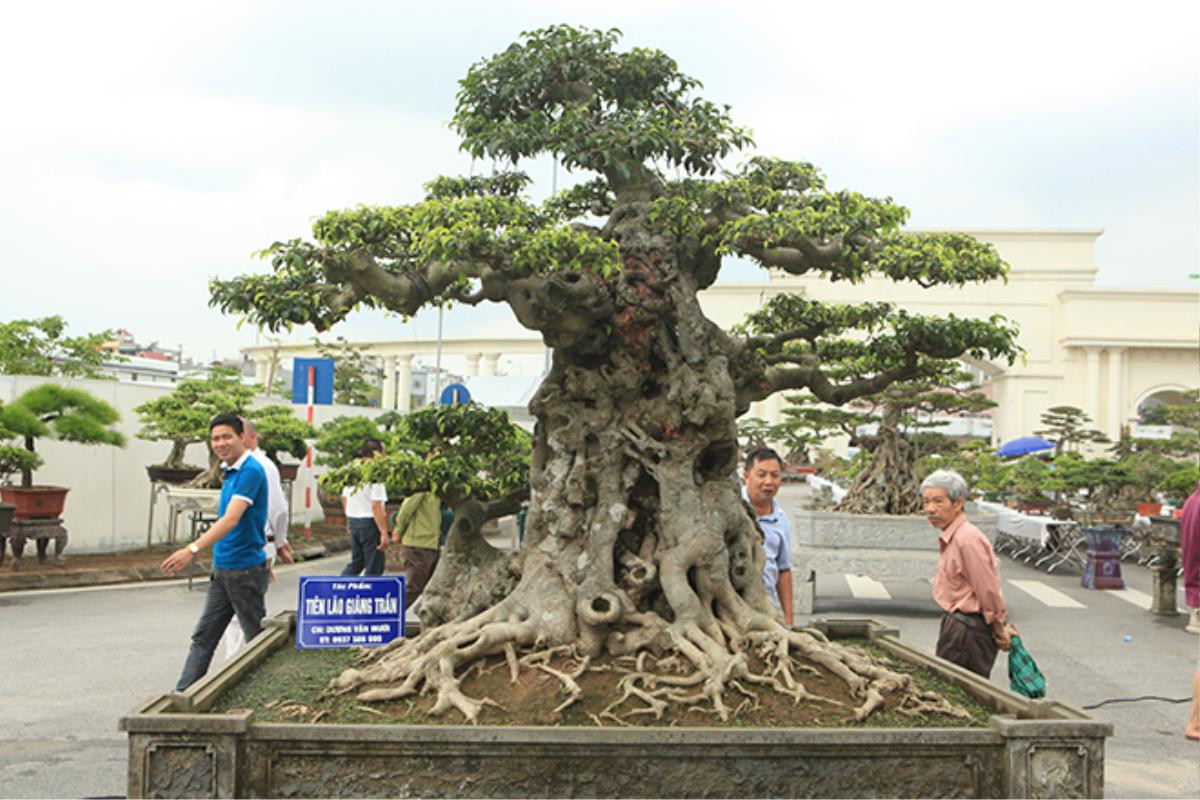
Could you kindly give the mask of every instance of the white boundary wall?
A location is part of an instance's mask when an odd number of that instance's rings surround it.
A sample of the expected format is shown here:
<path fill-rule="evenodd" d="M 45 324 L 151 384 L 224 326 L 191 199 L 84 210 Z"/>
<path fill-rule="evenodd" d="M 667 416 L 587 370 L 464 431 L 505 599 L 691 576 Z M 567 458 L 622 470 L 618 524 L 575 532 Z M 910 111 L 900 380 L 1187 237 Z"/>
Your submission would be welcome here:
<path fill-rule="evenodd" d="M 115 427 L 128 439 L 124 448 L 63 443 L 52 438 L 39 439 L 36 446 L 45 463 L 33 476 L 36 484 L 69 486 L 63 520 L 69 535 L 68 554 L 111 552 L 145 547 L 151 486 L 146 470 L 147 465 L 161 463 L 169 454 L 170 442 L 141 440 L 135 436 L 140 426 L 133 408 L 169 392 L 174 387 L 113 381 L 0 375 L 0 400 L 7 403 L 34 386 L 49 382 L 83 389 L 114 406 L 122 417 Z M 314 425 L 342 415 L 378 416 L 383 409 L 336 405 L 318 406 L 314 410 Z M 312 473 L 302 466 L 293 491 L 293 522 L 304 522 L 304 487 L 315 486 Z M 162 492 L 157 496 L 152 541 L 165 543 L 167 536 L 168 505 Z M 197 466 L 207 465 L 207 450 L 201 443 L 189 446 L 186 461 Z M 286 404 L 285 399 L 257 397 L 253 405 Z M 186 515 L 180 515 L 180 536 L 188 537 Z M 306 418 L 306 408 L 302 405 L 293 406 L 297 418 Z M 313 492 L 314 520 L 321 519 L 320 507 Z"/>

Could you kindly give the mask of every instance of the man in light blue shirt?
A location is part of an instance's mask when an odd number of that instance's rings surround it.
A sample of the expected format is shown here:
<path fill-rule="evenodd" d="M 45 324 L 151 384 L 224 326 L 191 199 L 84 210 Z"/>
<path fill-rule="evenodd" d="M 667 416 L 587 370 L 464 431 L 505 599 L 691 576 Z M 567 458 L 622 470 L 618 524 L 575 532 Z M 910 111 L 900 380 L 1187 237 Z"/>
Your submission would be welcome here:
<path fill-rule="evenodd" d="M 790 628 L 794 623 L 791 573 L 792 567 L 792 536 L 788 517 L 775 499 L 781 485 L 783 464 L 779 455 L 770 448 L 762 447 L 752 451 L 745 462 L 743 498 L 751 508 L 764 535 L 764 549 L 766 557 L 763 579 L 768 599 L 775 608 L 782 611 L 785 624 Z"/>
<path fill-rule="evenodd" d="M 187 566 L 197 553 L 209 545 L 213 545 L 213 565 L 204 608 L 193 633 L 188 656 L 175 690 L 182 691 L 205 675 L 222 634 L 235 614 L 248 642 L 261 631 L 261 621 L 265 613 L 265 596 L 269 583 L 269 567 L 264 549 L 266 541 L 265 528 L 269 504 L 267 478 L 260 464 L 251 456 L 242 439 L 243 422 L 236 414 L 222 413 L 210 421 L 210 443 L 215 454 L 222 460 L 225 473 L 218 509 L 219 518 L 201 537 L 171 554 L 160 567 L 166 574 L 175 574 Z"/>

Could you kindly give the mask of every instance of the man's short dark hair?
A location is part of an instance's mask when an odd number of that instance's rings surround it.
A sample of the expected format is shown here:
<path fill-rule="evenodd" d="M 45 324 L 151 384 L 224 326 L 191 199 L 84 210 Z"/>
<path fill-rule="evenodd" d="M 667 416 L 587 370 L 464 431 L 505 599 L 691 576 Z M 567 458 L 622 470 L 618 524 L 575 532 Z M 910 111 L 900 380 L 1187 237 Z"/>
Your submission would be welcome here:
<path fill-rule="evenodd" d="M 776 460 L 782 470 L 783 464 L 782 459 L 777 452 L 768 447 L 759 447 L 754 449 L 749 453 L 744 466 L 744 472 L 749 472 L 757 462 L 768 460 Z"/>
<path fill-rule="evenodd" d="M 241 417 L 235 414 L 228 412 L 224 412 L 218 414 L 211 419 L 209 426 L 210 434 L 213 429 L 219 426 L 230 426 L 239 436 L 243 434 L 244 428 Z"/>
<path fill-rule="evenodd" d="M 360 457 L 367 458 L 378 452 L 382 452 L 384 448 L 383 443 L 379 438 L 369 438 L 363 443 L 359 453 Z"/>

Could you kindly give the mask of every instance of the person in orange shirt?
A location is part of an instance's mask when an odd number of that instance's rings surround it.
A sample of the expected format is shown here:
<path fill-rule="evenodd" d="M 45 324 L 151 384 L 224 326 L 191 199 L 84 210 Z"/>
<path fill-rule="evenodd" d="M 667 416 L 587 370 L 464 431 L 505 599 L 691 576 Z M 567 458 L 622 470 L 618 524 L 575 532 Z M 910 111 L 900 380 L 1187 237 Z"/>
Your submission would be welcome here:
<path fill-rule="evenodd" d="M 984 534 L 966 518 L 963 508 L 968 492 L 965 480 L 952 470 L 937 470 L 921 483 L 924 511 L 931 525 L 940 531 L 939 542 L 940 556 L 932 587 L 934 598 L 943 611 L 936 655 L 988 678 L 999 650 L 1008 651 L 1011 633 L 995 555 L 991 544 Z"/>

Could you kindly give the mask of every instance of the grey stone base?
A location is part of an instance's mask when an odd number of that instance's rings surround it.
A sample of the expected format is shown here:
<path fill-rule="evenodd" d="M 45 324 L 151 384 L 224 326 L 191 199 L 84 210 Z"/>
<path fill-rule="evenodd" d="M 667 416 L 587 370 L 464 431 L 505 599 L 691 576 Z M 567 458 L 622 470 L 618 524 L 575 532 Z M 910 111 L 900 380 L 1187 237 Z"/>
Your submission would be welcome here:
<path fill-rule="evenodd" d="M 812 614 L 814 605 L 816 574 L 861 574 L 877 579 L 893 579 L 932 578 L 939 558 L 938 533 L 923 516 L 871 515 L 809 510 L 793 503 L 785 506 L 793 529 L 793 603 L 796 614 Z M 972 512 L 969 508 L 967 517 L 995 542 L 996 516 Z"/>
<path fill-rule="evenodd" d="M 997 710 L 987 729 L 837 729 L 587 728 L 284 724 L 256 722 L 252 713 L 207 714 L 218 696 L 276 648 L 293 646 L 292 616 L 283 614 L 233 662 L 183 693 L 170 693 L 147 702 L 119 722 L 129 737 L 129 797 L 1074 797 L 1102 797 L 1104 740 L 1113 727 L 1070 707 L 1047 701 L 1030 701 L 1000 689 L 961 668 L 911 650 L 880 624 L 861 620 L 817 622 L 830 637 L 867 637 L 895 656 L 931 668 Z"/>

